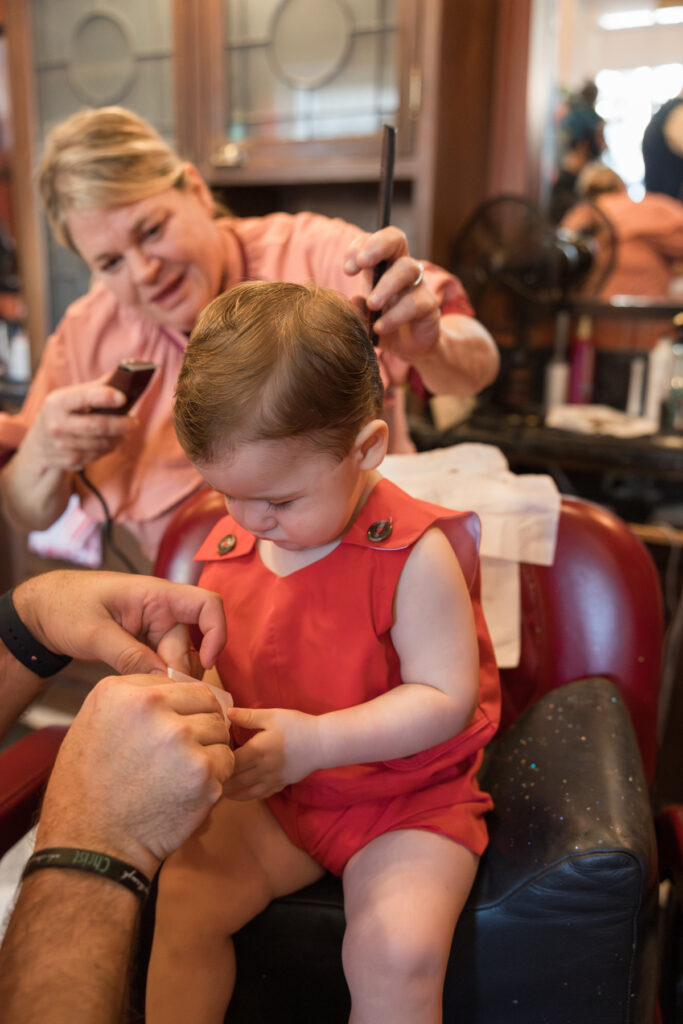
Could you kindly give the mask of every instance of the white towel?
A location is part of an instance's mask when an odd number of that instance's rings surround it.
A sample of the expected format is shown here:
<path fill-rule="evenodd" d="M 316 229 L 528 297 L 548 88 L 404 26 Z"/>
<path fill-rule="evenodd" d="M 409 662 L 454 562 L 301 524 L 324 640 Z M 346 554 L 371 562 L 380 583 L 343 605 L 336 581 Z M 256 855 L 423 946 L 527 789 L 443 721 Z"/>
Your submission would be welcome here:
<path fill-rule="evenodd" d="M 622 438 L 632 438 L 651 435 L 658 432 L 660 426 L 652 420 L 642 416 L 631 416 L 625 412 L 606 405 L 584 404 L 560 404 L 549 410 L 545 418 L 545 426 L 586 434 L 607 435 Z"/>

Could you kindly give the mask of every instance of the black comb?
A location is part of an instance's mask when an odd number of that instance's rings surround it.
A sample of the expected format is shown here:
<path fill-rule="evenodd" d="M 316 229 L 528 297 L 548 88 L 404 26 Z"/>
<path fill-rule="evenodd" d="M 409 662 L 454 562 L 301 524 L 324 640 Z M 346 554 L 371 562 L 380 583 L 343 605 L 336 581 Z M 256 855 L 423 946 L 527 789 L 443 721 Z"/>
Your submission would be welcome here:
<path fill-rule="evenodd" d="M 379 189 L 378 216 L 377 231 L 390 225 L 393 188 L 395 154 L 396 150 L 396 128 L 388 125 L 383 125 L 383 132 Z M 374 288 L 387 268 L 388 264 L 385 259 L 374 266 L 373 271 L 372 288 Z M 369 318 L 370 335 L 374 346 L 378 344 L 379 340 L 372 327 L 381 314 L 381 310 L 370 311 Z"/>

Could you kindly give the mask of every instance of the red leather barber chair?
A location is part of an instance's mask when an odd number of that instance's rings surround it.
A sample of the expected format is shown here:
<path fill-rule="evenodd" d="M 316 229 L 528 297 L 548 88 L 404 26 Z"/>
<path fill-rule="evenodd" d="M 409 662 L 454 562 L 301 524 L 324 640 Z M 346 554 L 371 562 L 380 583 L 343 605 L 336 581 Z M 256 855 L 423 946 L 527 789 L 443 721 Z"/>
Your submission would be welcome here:
<path fill-rule="evenodd" d="M 489 819 L 490 843 L 455 933 L 444 991 L 444 1024 L 632 1024 L 675 1023 L 676 963 L 669 972 L 658 1008 L 658 892 L 661 878 L 672 877 L 669 920 L 683 920 L 679 894 L 683 891 L 683 813 L 672 807 L 655 818 L 650 800 L 657 750 L 656 726 L 663 630 L 659 580 L 649 554 L 618 516 L 584 501 L 563 498 L 553 567 L 521 566 L 522 654 L 518 668 L 502 671 L 503 723 L 483 763 L 482 784 L 492 792 L 496 806 Z M 340 957 L 344 921 L 341 884 L 328 875 L 314 885 L 274 903 L 236 936 L 239 981 L 226 1021 L 230 1024 L 341 1024 L 348 1020 L 349 1002 Z M 209 528 L 225 512 L 221 496 L 204 489 L 190 498 L 169 525 L 156 562 L 156 574 L 188 583 L 196 581 L 200 567 L 191 559 Z M 0 757 L 0 780 L 12 755 L 12 748 Z M 664 952 L 676 959 L 670 942 Z M 0 824 L 5 828 L 0 794 Z"/>
<path fill-rule="evenodd" d="M 618 516 L 584 501 L 563 498 L 554 566 L 522 565 L 522 656 L 518 668 L 502 672 L 503 718 L 500 733 L 490 747 L 482 775 L 496 802 L 490 821 L 490 845 L 481 863 L 476 883 L 456 930 L 445 987 L 444 1022 L 506 1024 L 512 1021 L 579 1024 L 655 1021 L 658 976 L 656 932 L 660 866 L 649 794 L 655 771 L 657 714 L 663 631 L 659 579 L 649 554 Z M 330 876 L 289 898 L 278 900 L 237 936 L 238 985 L 227 1019 L 232 1024 L 346 1022 L 350 1005 L 339 958 L 344 922 L 340 882 Z M 222 497 L 206 490 L 193 497 L 169 526 L 155 568 L 159 575 L 194 583 L 201 567 L 189 559 L 213 521 L 225 513 Z M 663 847 L 680 883 L 683 818 L 675 808 L 659 816 Z"/>

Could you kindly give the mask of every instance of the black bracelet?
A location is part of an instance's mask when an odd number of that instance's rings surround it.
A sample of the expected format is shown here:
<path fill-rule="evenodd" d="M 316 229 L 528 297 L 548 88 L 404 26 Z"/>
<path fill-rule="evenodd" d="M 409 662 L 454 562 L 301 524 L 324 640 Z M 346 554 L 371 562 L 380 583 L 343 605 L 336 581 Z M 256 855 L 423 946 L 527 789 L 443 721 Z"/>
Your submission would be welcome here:
<path fill-rule="evenodd" d="M 111 880 L 131 890 L 144 902 L 148 896 L 151 886 L 150 880 L 133 866 L 109 855 L 88 850 L 61 847 L 43 849 L 33 854 L 27 862 L 22 875 L 22 879 L 33 872 L 45 868 L 65 868 L 95 873 Z"/>
<path fill-rule="evenodd" d="M 58 672 L 71 662 L 71 657 L 56 654 L 45 647 L 30 633 L 16 611 L 12 598 L 13 591 L 8 591 L 0 597 L 0 638 L 14 657 L 38 676 L 46 678 Z"/>

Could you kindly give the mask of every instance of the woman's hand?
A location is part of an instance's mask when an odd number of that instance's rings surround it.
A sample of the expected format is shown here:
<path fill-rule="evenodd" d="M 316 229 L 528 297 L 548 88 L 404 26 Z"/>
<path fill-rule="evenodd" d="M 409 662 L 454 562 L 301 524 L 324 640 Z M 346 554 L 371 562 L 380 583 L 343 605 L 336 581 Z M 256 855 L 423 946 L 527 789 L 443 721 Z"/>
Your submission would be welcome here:
<path fill-rule="evenodd" d="M 380 340 L 380 362 L 386 387 L 398 386 L 405 381 L 408 363 L 417 369 L 425 386 L 434 394 L 474 395 L 493 382 L 498 372 L 500 360 L 496 344 L 487 329 L 473 317 L 465 313 L 441 313 L 438 299 L 422 276 L 422 264 L 409 255 L 406 238 L 398 228 L 389 227 L 372 234 L 359 235 L 348 249 L 344 269 L 350 276 L 371 268 L 385 260 L 389 265 L 365 301 L 366 308 L 383 313 L 373 326 Z"/>
<path fill-rule="evenodd" d="M 106 384 L 109 373 L 95 381 L 56 389 L 48 394 L 25 438 L 22 446 L 29 450 L 32 457 L 54 470 L 77 471 L 84 468 L 89 463 L 114 449 L 135 426 L 135 420 L 127 416 L 115 415 L 116 409 L 125 403 L 125 394 Z M 112 408 L 112 414 L 88 412 L 91 408 Z"/>
<path fill-rule="evenodd" d="M 245 729 L 258 731 L 242 746 L 236 750 L 234 771 L 224 788 L 225 795 L 235 800 L 263 799 L 280 791 L 286 786 L 299 781 L 318 768 L 318 717 L 300 712 L 283 709 L 259 709 L 229 708 L 227 714 L 231 723 Z"/>
<path fill-rule="evenodd" d="M 383 351 L 392 352 L 411 364 L 429 354 L 438 346 L 440 331 L 440 311 L 438 299 L 423 279 L 423 268 L 421 263 L 409 255 L 407 240 L 403 232 L 394 227 L 388 227 L 371 234 L 360 235 L 347 250 L 344 271 L 352 276 L 363 270 L 374 268 L 379 262 L 386 261 L 389 265 L 365 301 L 370 311 L 381 311 L 381 315 L 372 327 L 380 338 Z"/>
<path fill-rule="evenodd" d="M 0 495 L 5 518 L 19 530 L 46 530 L 64 511 L 73 488 L 73 473 L 81 470 L 94 460 L 110 452 L 125 439 L 136 426 L 136 419 L 114 413 L 126 400 L 122 392 L 106 384 L 107 375 L 95 381 L 56 389 L 46 396 L 17 450 L 0 474 Z M 112 408 L 112 414 L 90 413 L 91 408 Z"/>

